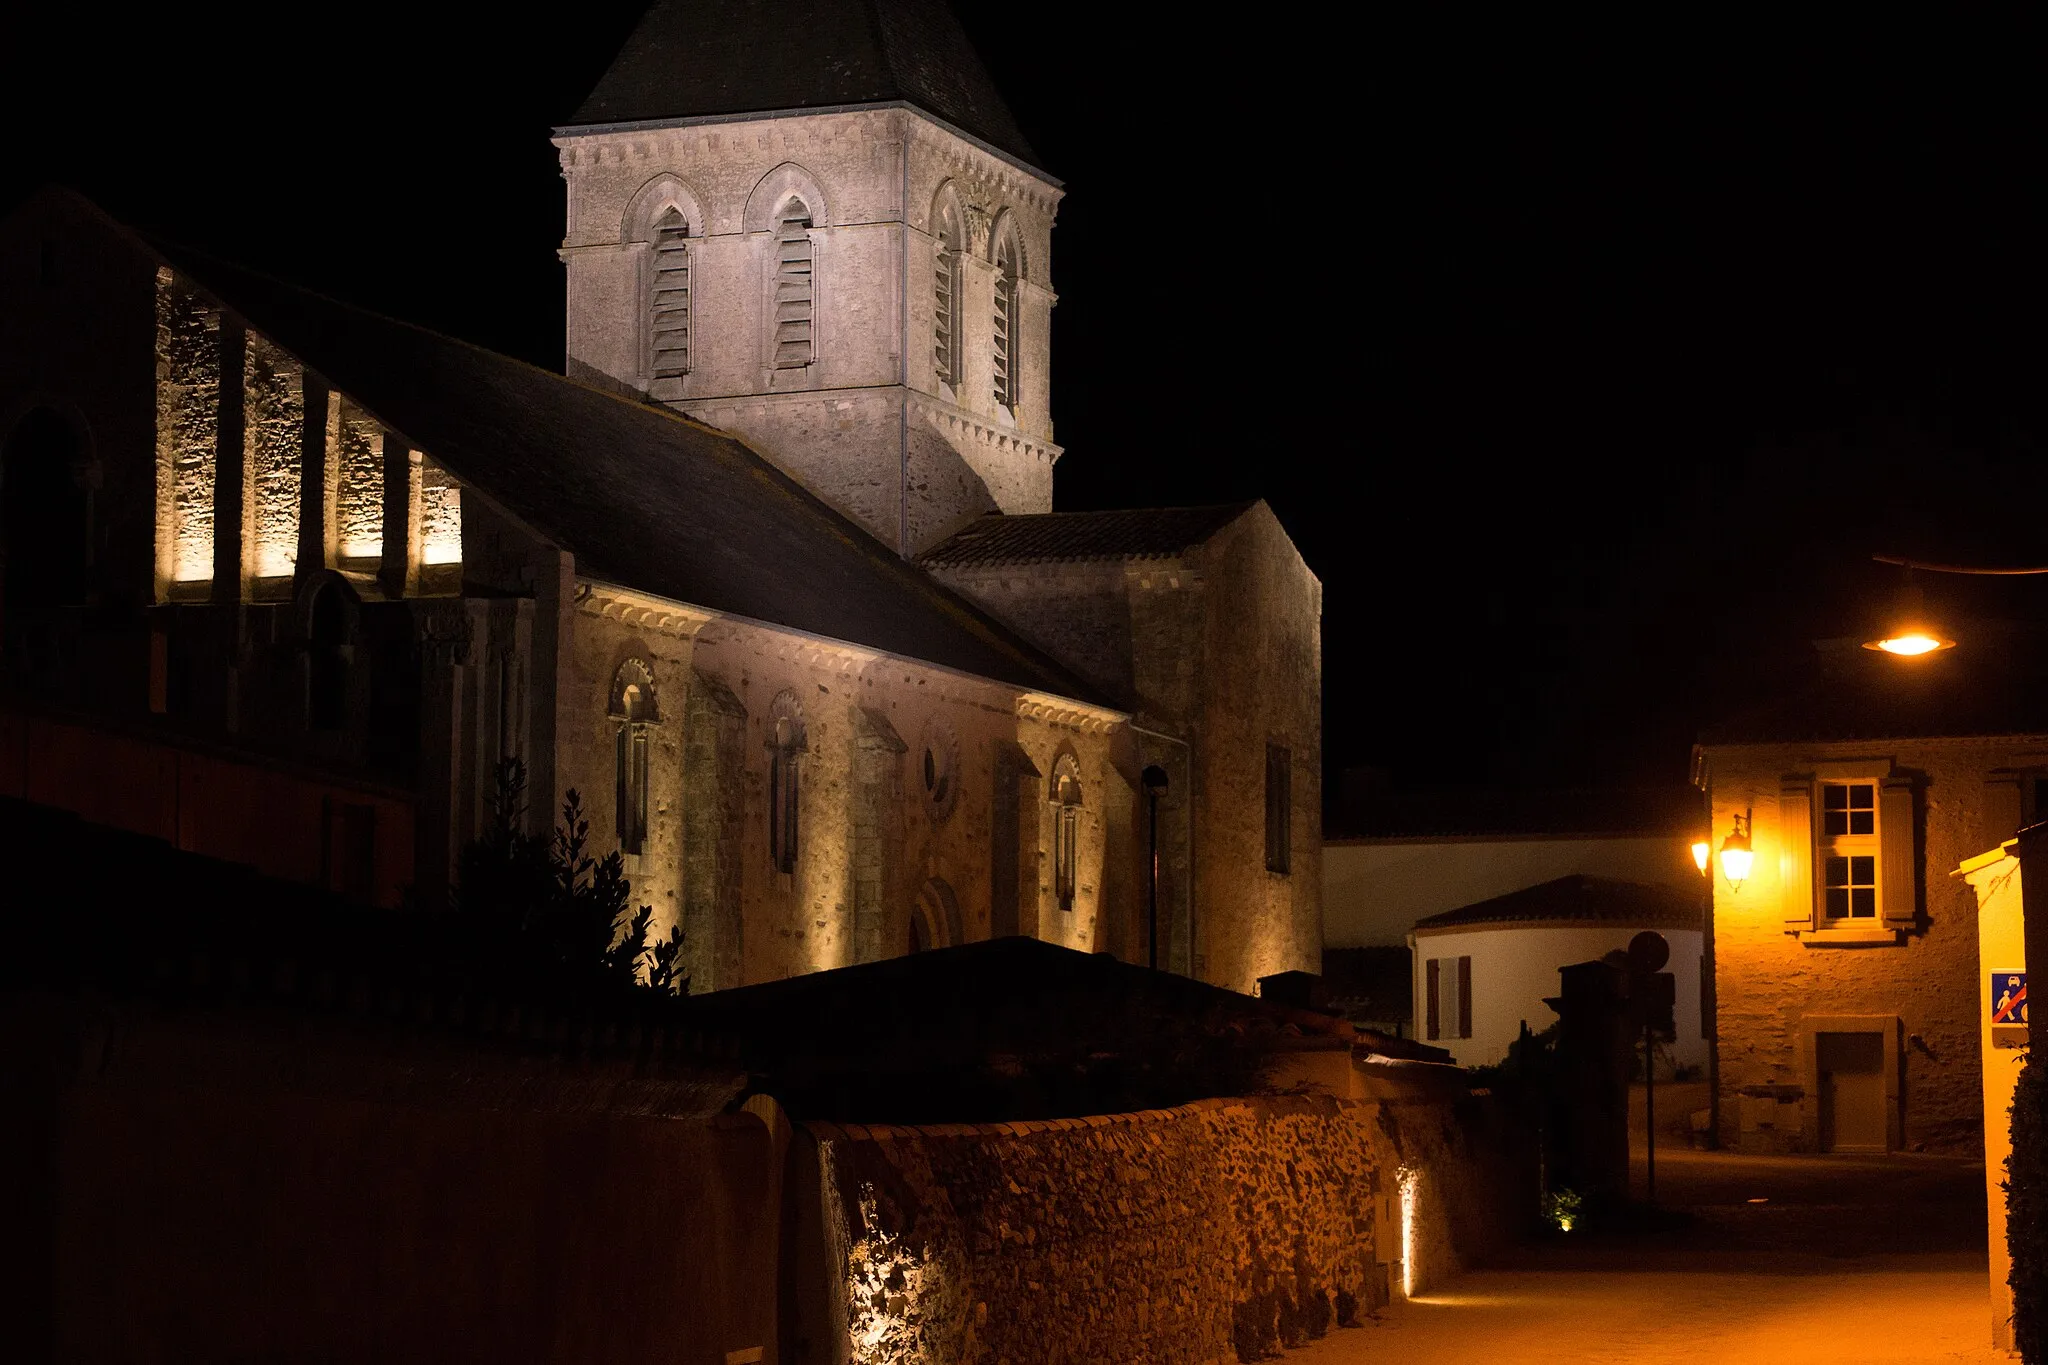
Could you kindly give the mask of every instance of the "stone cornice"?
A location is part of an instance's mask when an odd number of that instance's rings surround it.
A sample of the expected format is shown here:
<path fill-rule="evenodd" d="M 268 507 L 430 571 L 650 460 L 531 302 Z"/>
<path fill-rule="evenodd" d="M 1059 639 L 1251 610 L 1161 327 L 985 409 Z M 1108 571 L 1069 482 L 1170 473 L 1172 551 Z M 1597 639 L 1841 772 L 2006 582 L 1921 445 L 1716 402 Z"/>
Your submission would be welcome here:
<path fill-rule="evenodd" d="M 577 608 L 582 614 L 616 621 L 636 629 L 651 630 L 683 639 L 693 638 L 704 626 L 717 618 L 717 613 L 596 580 L 581 580 L 585 591 L 578 595 Z"/>
<path fill-rule="evenodd" d="M 1089 734 L 1105 734 L 1130 718 L 1124 713 L 1106 708 L 1092 706 L 1052 694 L 1040 692 L 1025 692 L 1018 695 L 1015 710 L 1018 720 L 1034 720 Z"/>
<path fill-rule="evenodd" d="M 1019 452 L 1052 465 L 1064 454 L 1063 448 L 1049 441 L 1038 440 L 1013 428 L 1000 426 L 989 420 L 936 397 L 914 390 L 908 390 L 908 400 L 913 410 L 943 432 L 964 436 L 1000 452 Z"/>
<path fill-rule="evenodd" d="M 826 127 L 847 115 L 909 115 L 910 136 L 946 151 L 950 158 L 1050 216 L 1064 192 L 1061 181 L 908 102 L 900 101 L 794 109 L 556 128 L 552 139 L 565 172 L 585 166 L 648 159 L 674 133 L 749 124 L 784 123 L 807 119 Z M 804 132 L 784 132 L 784 147 L 803 141 Z"/>
<path fill-rule="evenodd" d="M 1019 719 L 1034 719 L 1088 733 L 1103 733 L 1128 719 L 1122 712 L 964 672 L 938 664 L 751 618 L 686 604 L 603 581 L 579 577 L 578 612 L 597 618 L 618 621 L 632 628 L 654 630 L 710 646 L 746 631 L 761 631 L 774 639 L 770 651 L 776 658 L 846 674 L 874 666 L 908 666 L 952 681 L 953 686 L 940 688 L 937 694 L 1013 712 Z"/>

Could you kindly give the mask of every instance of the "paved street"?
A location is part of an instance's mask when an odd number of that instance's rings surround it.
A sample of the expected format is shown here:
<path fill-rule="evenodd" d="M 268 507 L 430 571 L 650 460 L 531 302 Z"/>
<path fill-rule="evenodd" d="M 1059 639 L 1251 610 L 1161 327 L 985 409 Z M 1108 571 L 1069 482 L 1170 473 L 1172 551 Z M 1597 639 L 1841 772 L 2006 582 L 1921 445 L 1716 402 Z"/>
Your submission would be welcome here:
<path fill-rule="evenodd" d="M 1362 1365 L 1366 1362 L 1571 1362 L 1575 1365 L 1741 1362 L 1745 1365 L 1928 1365 L 1935 1362 L 2005 1362 L 1990 1350 L 1980 1165 L 1939 1158 L 1752 1158 L 1659 1149 L 1659 1202 L 1693 1216 L 1682 1228 L 1528 1249 L 1496 1268 L 1469 1273 L 1359 1329 L 1343 1331 L 1287 1357 L 1289 1365 Z"/>

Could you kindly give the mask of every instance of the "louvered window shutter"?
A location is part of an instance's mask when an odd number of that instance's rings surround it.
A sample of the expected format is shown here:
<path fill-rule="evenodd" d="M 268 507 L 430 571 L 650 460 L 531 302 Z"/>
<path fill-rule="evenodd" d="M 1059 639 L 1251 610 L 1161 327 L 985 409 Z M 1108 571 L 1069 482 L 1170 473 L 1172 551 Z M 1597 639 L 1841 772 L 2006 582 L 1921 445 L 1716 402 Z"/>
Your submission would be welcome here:
<path fill-rule="evenodd" d="M 999 245 L 996 257 L 995 301 L 993 324 L 993 389 L 996 402 L 1004 408 L 1016 407 L 1016 354 L 1017 336 L 1016 315 L 1017 287 L 1015 250 L 1007 238 Z"/>
<path fill-rule="evenodd" d="M 651 372 L 654 378 L 677 377 L 689 372 L 690 275 L 691 271 L 687 225 L 672 209 L 657 226 L 653 247 L 653 269 L 650 298 L 651 352 Z"/>
<path fill-rule="evenodd" d="M 1458 1022 L 1457 1038 L 1468 1039 L 1472 1037 L 1471 970 L 1471 956 L 1460 956 L 1457 960 L 1458 985 L 1457 990 Z"/>
<path fill-rule="evenodd" d="M 949 213 L 941 224 L 935 248 L 934 277 L 934 365 L 937 378 L 950 385 L 957 385 L 959 378 L 959 341 L 960 261 L 957 229 Z"/>
<path fill-rule="evenodd" d="M 1879 791 L 1880 887 L 1880 909 L 1887 928 L 1913 928 L 1917 909 L 1917 875 L 1912 784 L 1909 779 L 1895 778 L 1884 781 Z"/>
<path fill-rule="evenodd" d="M 1440 1039 L 1440 959 L 1426 959 L 1425 969 L 1426 981 L 1426 1038 L 1433 1041 Z"/>
<path fill-rule="evenodd" d="M 775 368 L 803 368 L 814 360 L 814 262 L 809 211 L 799 202 L 793 202 L 780 220 L 777 231 L 777 263 L 775 285 Z"/>
<path fill-rule="evenodd" d="M 1813 803 L 1812 783 L 1805 781 L 1788 781 L 1782 785 L 1779 801 L 1779 822 L 1782 917 L 1787 927 L 1812 928 L 1815 918 Z"/>

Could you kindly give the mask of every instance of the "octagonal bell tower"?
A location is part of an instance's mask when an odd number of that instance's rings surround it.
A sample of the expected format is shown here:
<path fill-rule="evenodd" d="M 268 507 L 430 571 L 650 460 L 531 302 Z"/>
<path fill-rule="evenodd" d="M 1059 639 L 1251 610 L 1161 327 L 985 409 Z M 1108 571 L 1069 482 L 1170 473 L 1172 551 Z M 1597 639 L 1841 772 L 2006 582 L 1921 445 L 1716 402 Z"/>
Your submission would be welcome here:
<path fill-rule="evenodd" d="M 1055 459 L 1049 407 L 1050 236 L 1062 187 L 1042 170 L 943 0 L 658 0 L 573 121 L 554 136 L 567 186 L 567 367 L 571 376 L 645 397 L 739 435 L 818 495 L 902 554 L 912 556 L 982 514 L 1049 512 Z"/>

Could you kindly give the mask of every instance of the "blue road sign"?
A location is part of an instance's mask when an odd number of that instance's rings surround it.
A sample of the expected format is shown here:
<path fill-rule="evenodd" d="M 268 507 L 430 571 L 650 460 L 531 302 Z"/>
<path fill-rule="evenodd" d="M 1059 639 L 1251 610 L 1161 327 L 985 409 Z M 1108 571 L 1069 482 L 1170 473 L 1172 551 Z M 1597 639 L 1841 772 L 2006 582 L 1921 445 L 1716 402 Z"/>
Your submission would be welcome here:
<path fill-rule="evenodd" d="M 2002 970 L 1990 972 L 1991 1023 L 1996 1024 L 2015 1024 L 2022 1025 L 2027 1023 L 2027 974 L 2023 971 Z"/>

